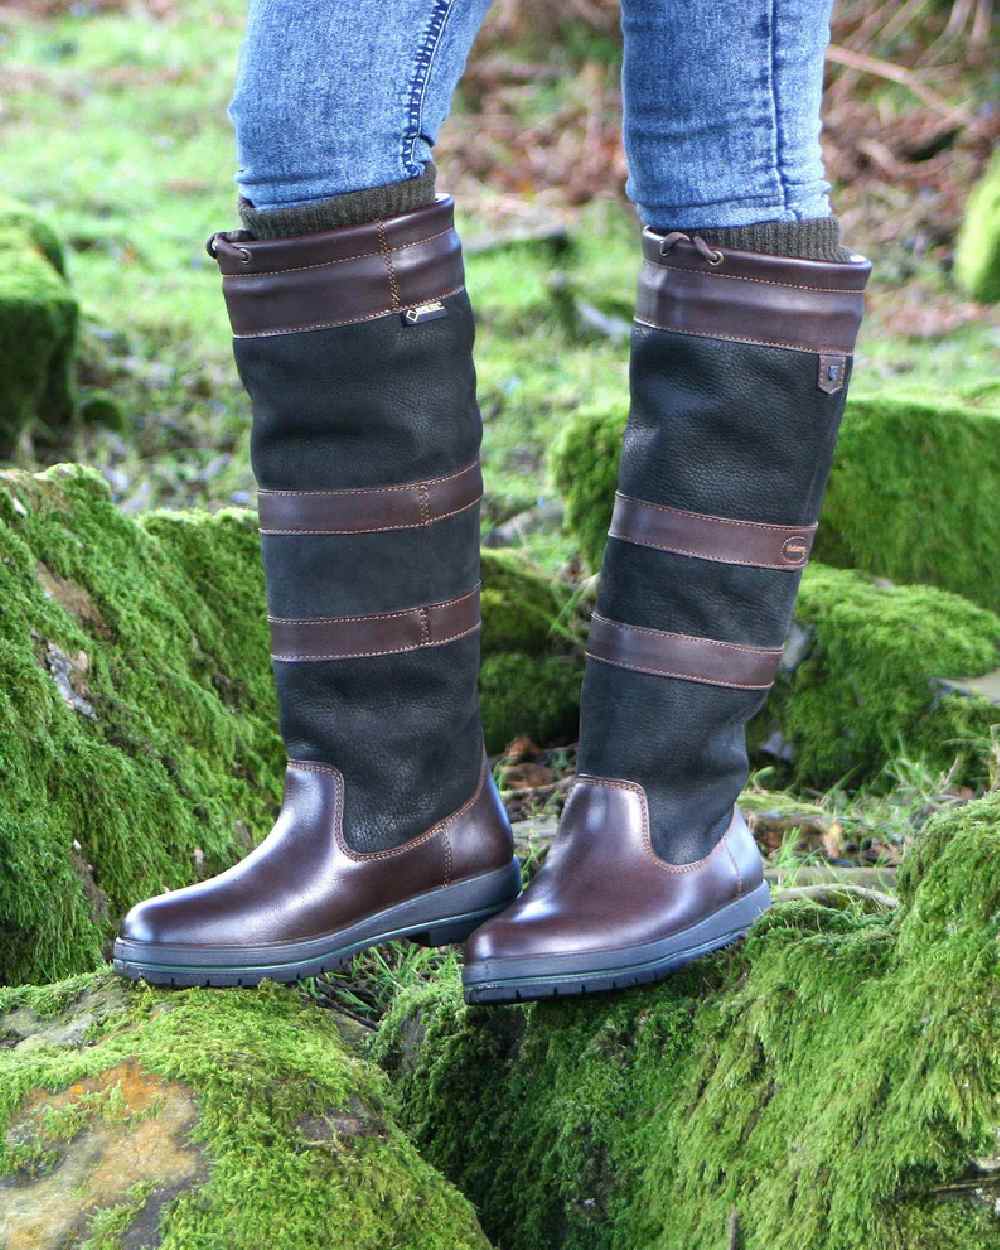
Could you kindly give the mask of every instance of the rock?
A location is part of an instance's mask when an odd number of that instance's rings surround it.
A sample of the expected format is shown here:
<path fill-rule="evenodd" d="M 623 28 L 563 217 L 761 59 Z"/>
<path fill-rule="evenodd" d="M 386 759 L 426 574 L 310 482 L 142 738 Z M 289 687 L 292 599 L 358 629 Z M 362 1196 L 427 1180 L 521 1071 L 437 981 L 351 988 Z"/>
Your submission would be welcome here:
<path fill-rule="evenodd" d="M 1000 513 L 991 503 L 1000 486 L 1000 412 L 994 395 L 987 391 L 978 403 L 891 395 L 849 399 L 836 453 L 813 558 L 840 567 L 852 567 L 903 583 L 925 583 L 951 590 L 995 611 L 1000 605 L 1000 566 L 994 556 L 1000 545 Z M 626 408 L 585 408 L 567 425 L 553 453 L 553 475 L 566 504 L 566 526 L 591 569 L 599 567 L 610 521 Z"/>
<path fill-rule="evenodd" d="M 580 693 L 583 669 L 582 659 L 571 655 L 532 655 L 521 652 L 502 652 L 484 655 L 480 675 L 480 687 L 483 723 L 487 750 L 494 754 L 500 752 L 518 735 L 526 733 L 546 744 L 570 743 L 578 737 Z"/>
<path fill-rule="evenodd" d="M 0 458 L 10 457 L 23 431 L 38 423 L 48 430 L 67 424 L 73 417 L 75 405 L 73 366 L 78 320 L 78 305 L 66 281 L 62 252 L 54 235 L 27 208 L 0 196 Z"/>
<path fill-rule="evenodd" d="M 584 628 L 570 590 L 534 568 L 516 552 L 487 550 L 482 553 L 482 661 L 480 687 L 486 745 L 491 753 L 501 752 L 516 737 L 524 735 L 547 744 L 575 739 L 578 721 Z"/>
<path fill-rule="evenodd" d="M 1000 302 L 1000 153 L 993 158 L 985 174 L 969 196 L 962 227 L 957 240 L 955 254 L 955 277 L 960 287 L 973 298 L 984 303 Z"/>
<path fill-rule="evenodd" d="M 924 583 L 952 591 L 995 611 L 1000 609 L 1000 511 L 989 502 L 1000 490 L 1000 414 L 996 396 L 985 396 L 984 405 L 892 396 L 851 399 L 843 425 L 813 557 L 840 567 L 852 567 L 901 583 Z"/>
<path fill-rule="evenodd" d="M 385 1077 L 346 1046 L 336 1017 L 284 989 L 221 993 L 194 990 L 175 993 L 126 988 L 105 971 L 52 986 L 0 991 L 0 1243 L 8 1250 L 61 1250 L 69 1245 L 128 1250 L 162 1245 L 254 1250 L 271 1245 L 287 1250 L 380 1250 L 390 1244 L 424 1250 L 489 1250 L 468 1202 L 422 1159 L 397 1124 Z"/>
<path fill-rule="evenodd" d="M 0 913 L 0 983 L 38 982 L 92 969 L 106 956 L 118 921 L 134 901 L 213 875 L 243 856 L 268 831 L 280 797 L 285 755 L 278 737 L 256 520 L 249 511 L 123 516 L 98 473 L 62 465 L 36 477 L 17 472 L 0 473 L 0 787 Z M 483 702 L 488 744 L 497 752 L 521 732 L 548 742 L 575 736 L 581 666 L 571 594 L 512 553 L 487 552 L 484 556 Z"/>
<path fill-rule="evenodd" d="M 942 772 L 958 761 L 954 784 L 986 780 L 991 726 L 1000 722 L 1000 710 L 979 695 L 941 694 L 940 674 L 986 674 L 995 668 L 1000 650 L 1000 617 L 958 596 L 929 586 L 878 586 L 863 574 L 813 563 L 804 573 L 796 614 L 799 624 L 813 634 L 811 651 L 792 673 L 781 672 L 763 712 L 751 723 L 750 740 L 753 751 L 766 749 L 788 761 L 799 784 L 821 788 L 846 780 L 853 785 L 876 775 L 883 765 L 903 752 Z"/>
<path fill-rule="evenodd" d="M 735 1213 L 742 1250 L 891 1250 L 994 1250 L 1000 1242 L 996 1132 L 1000 1117 L 1000 1000 L 996 992 L 996 917 L 1000 910 L 1000 794 L 933 817 L 899 872 L 899 907 L 878 906 L 841 888 L 829 907 L 807 897 L 776 905 L 745 944 L 701 962 L 657 987 L 524 1008 L 470 1009 L 462 1005 L 457 978 L 406 990 L 381 1025 L 374 1050 L 396 1083 L 405 1123 L 425 1155 L 474 1201 L 487 1234 L 511 1250 L 556 1246 L 571 1250 L 720 1250 L 728 1241 Z"/>
<path fill-rule="evenodd" d="M 152 515 L 138 521 L 122 517 L 97 473 L 64 465 L 36 477 L 14 472 L 0 475 L 0 755 L 4 783 L 0 791 L 0 904 L 0 984 L 51 980 L 97 966 L 121 916 L 134 901 L 221 870 L 247 852 L 246 827 L 257 841 L 268 829 L 280 792 L 284 755 L 277 733 L 255 519 L 248 513 Z"/>

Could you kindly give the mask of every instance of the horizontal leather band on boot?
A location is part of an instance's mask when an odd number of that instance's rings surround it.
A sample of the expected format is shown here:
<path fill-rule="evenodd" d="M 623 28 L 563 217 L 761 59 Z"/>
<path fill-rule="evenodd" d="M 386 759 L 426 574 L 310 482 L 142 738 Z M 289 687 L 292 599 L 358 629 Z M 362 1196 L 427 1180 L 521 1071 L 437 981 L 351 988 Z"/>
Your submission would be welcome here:
<path fill-rule="evenodd" d="M 479 588 L 469 594 L 452 600 L 397 612 L 349 617 L 295 619 L 271 617 L 272 658 L 279 661 L 319 661 L 371 657 L 442 645 L 454 641 L 478 629 L 480 624 Z"/>
<path fill-rule="evenodd" d="M 259 491 L 258 502 L 261 532 L 265 534 L 362 534 L 426 526 L 474 506 L 482 498 L 483 484 L 479 460 L 456 473 L 424 481 L 382 487 L 345 489 L 330 491 Z"/>
<path fill-rule="evenodd" d="M 592 617 L 587 653 L 591 658 L 639 672 L 713 685 L 745 689 L 767 689 L 772 685 L 782 656 L 782 649 L 762 648 L 634 626 L 607 619 L 596 613 Z"/>
<path fill-rule="evenodd" d="M 681 238 L 663 252 L 664 238 L 647 229 L 643 235 L 644 260 L 639 279 L 636 322 L 663 330 L 845 357 L 853 353 L 863 310 L 864 289 L 872 266 L 864 257 L 845 264 L 796 259 L 722 249 L 708 249 L 717 260 L 711 261 L 691 241 Z"/>
<path fill-rule="evenodd" d="M 701 514 L 635 499 L 616 491 L 614 512 L 609 532 L 612 537 L 634 544 L 717 562 L 791 571 L 799 570 L 808 562 L 818 525 L 795 527 L 737 520 Z"/>
<path fill-rule="evenodd" d="M 441 197 L 433 206 L 389 220 L 289 239 L 257 240 L 214 235 L 208 248 L 218 262 L 234 337 L 256 337 L 335 327 L 420 308 L 460 291 L 464 285 L 464 269 L 459 241 L 454 229 L 454 205 L 450 197 Z"/>

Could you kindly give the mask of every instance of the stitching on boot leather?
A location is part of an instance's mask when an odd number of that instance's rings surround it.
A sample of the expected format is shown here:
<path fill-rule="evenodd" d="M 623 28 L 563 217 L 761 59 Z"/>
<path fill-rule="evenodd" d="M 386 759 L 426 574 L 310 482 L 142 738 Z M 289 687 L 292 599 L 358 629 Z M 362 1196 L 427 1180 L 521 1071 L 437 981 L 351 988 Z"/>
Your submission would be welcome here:
<path fill-rule="evenodd" d="M 595 785 L 615 789 L 626 790 L 637 794 L 640 798 L 642 815 L 642 830 L 644 847 L 648 855 L 658 867 L 673 875 L 680 875 L 694 871 L 702 867 L 725 846 L 731 856 L 728 844 L 728 837 L 736 820 L 736 809 L 725 833 L 708 854 L 700 859 L 687 864 L 680 865 L 672 864 L 658 856 L 652 846 L 648 812 L 648 802 L 644 787 L 639 784 L 622 779 L 601 778 L 588 774 L 579 774 L 574 785 Z"/>
<path fill-rule="evenodd" d="M 741 896 L 743 892 L 742 876 L 735 856 L 729 842 L 729 836 L 732 831 L 733 821 L 723 837 L 722 842 L 726 847 L 727 852 L 732 863 L 736 877 L 737 891 L 737 897 Z"/>
<path fill-rule="evenodd" d="M 244 274 L 225 274 L 222 279 L 232 278 L 250 278 L 270 276 L 279 276 L 284 274 L 304 272 L 385 254 L 381 249 L 374 250 L 309 265 L 255 272 Z M 402 244 L 388 245 L 388 251 L 394 252 L 428 243 L 453 232 L 454 226 L 425 237 Z"/>
<path fill-rule="evenodd" d="M 586 651 L 587 658 L 623 669 L 657 677 L 663 677 L 694 682 L 700 684 L 706 684 L 723 688 L 750 690 L 769 690 L 774 682 L 760 685 L 730 682 L 695 676 L 690 674 L 646 667 L 630 663 L 626 663 L 614 660 Z"/>
<path fill-rule="evenodd" d="M 441 646 L 468 636 L 476 632 L 481 628 L 481 623 L 477 624 L 461 632 L 428 642 L 413 644 L 382 650 L 342 653 L 323 655 L 304 655 L 300 654 L 272 655 L 272 658 L 278 662 L 316 662 L 363 658 L 374 658 L 387 655 L 402 654 L 424 648 L 426 646 Z"/>
<path fill-rule="evenodd" d="M 426 298 L 403 306 L 386 308 L 364 316 L 336 321 L 289 326 L 247 333 L 233 334 L 234 339 L 248 339 L 270 337 L 290 333 L 295 333 L 334 328 L 346 325 L 363 323 L 412 308 L 417 308 L 428 302 Z M 442 300 L 466 290 L 464 283 L 458 287 L 435 295 L 433 299 Z M 836 351 L 840 354 L 844 354 L 842 349 L 827 349 L 831 352 Z"/>
<path fill-rule="evenodd" d="M 431 608 L 444 608 L 473 598 L 478 590 L 477 589 L 462 595 L 456 596 L 448 600 L 420 606 L 414 609 L 406 609 L 388 613 L 367 614 L 331 617 L 287 618 L 268 616 L 268 620 L 273 623 L 304 625 L 313 624 L 338 624 L 389 620 L 412 615 L 415 611 L 424 612 Z"/>
<path fill-rule="evenodd" d="M 719 278 L 730 281 L 743 281 L 786 289 L 822 293 L 863 296 L 863 290 L 855 290 L 851 288 L 823 288 L 803 284 L 783 283 L 765 279 L 707 269 L 701 270 L 678 265 L 664 264 L 647 260 L 646 263 L 653 265 L 658 269 L 668 269 L 675 272 L 694 273 L 701 277 Z"/>
<path fill-rule="evenodd" d="M 636 316 L 634 320 L 636 324 L 664 331 L 696 337 L 702 337 L 724 341 L 747 343 L 757 345 L 783 348 L 813 355 L 822 354 L 832 354 L 845 355 L 849 358 L 853 358 L 853 351 L 845 351 L 843 347 L 830 347 L 826 346 L 808 347 L 782 341 L 769 340 L 701 331 L 685 330 L 644 320 Z"/>
<path fill-rule="evenodd" d="M 612 620 L 594 612 L 592 616 L 605 624 L 622 631 L 634 631 L 659 636 L 666 636 L 714 646 L 728 650 L 733 649 L 764 657 L 781 656 L 783 648 L 773 648 L 757 647 L 747 644 L 738 644 L 671 631 L 658 630 L 650 627 L 642 627 Z"/>
<path fill-rule="evenodd" d="M 320 490 L 289 491 L 260 488 L 257 494 L 275 497 L 324 496 L 347 496 L 361 494 L 384 494 L 410 491 L 420 487 L 428 487 L 448 482 L 463 476 L 478 466 L 479 462 L 478 458 L 453 473 L 415 482 L 373 487 L 343 488 L 328 491 Z"/>
<path fill-rule="evenodd" d="M 387 275 L 392 303 L 392 310 L 398 310 L 401 304 L 400 290 L 392 260 L 392 250 L 388 243 L 386 235 L 384 222 L 380 221 L 376 223 L 381 252 Z"/>
<path fill-rule="evenodd" d="M 288 759 L 288 767 L 300 770 L 327 774 L 337 782 L 334 805 L 334 835 L 337 846 L 347 858 L 360 863 L 377 861 L 396 857 L 424 844 L 456 823 L 474 807 L 483 793 L 488 772 L 487 763 L 484 759 L 477 788 L 471 797 L 456 811 L 423 833 L 397 847 L 375 852 L 357 852 L 351 849 L 346 842 L 343 827 L 343 796 L 346 783 L 340 770 L 333 766 L 307 761 Z"/>
<path fill-rule="evenodd" d="M 289 529 L 261 528 L 260 532 L 267 535 L 348 536 L 370 533 L 395 532 L 399 530 L 428 527 L 438 522 L 461 514 L 475 507 L 480 503 L 482 495 L 471 502 L 451 511 L 438 514 L 411 524 L 404 523 L 380 526 L 372 529 L 356 530 L 316 529 Z"/>

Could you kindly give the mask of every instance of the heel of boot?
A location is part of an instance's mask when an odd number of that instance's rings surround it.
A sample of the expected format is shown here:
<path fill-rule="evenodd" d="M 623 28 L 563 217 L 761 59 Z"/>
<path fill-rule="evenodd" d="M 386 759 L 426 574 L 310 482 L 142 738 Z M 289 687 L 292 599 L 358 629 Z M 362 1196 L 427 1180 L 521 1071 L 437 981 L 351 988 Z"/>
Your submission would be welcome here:
<path fill-rule="evenodd" d="M 498 873 L 488 874 L 487 896 L 477 899 L 478 905 L 475 909 L 454 914 L 429 922 L 426 927 L 409 934 L 410 940 L 427 947 L 436 947 L 463 943 L 478 928 L 488 920 L 503 911 L 517 899 L 521 886 L 521 872 L 519 860 L 515 856 L 508 867 Z M 464 883 L 462 887 L 451 887 L 456 889 L 465 888 L 472 883 Z"/>
<path fill-rule="evenodd" d="M 479 913 L 469 917 L 453 918 L 433 926 L 423 933 L 413 935 L 411 940 L 420 945 L 432 948 L 464 943 L 471 933 L 498 912 L 494 911 Z"/>

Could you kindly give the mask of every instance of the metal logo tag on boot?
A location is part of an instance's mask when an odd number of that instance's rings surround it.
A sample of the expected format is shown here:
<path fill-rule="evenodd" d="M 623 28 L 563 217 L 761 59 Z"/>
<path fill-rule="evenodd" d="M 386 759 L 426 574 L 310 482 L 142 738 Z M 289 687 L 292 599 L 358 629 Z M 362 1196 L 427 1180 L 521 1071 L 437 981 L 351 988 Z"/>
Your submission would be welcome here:
<path fill-rule="evenodd" d="M 407 310 L 402 315 L 401 319 L 404 326 L 411 326 L 446 317 L 448 311 L 441 301 L 432 301 Z"/>
<path fill-rule="evenodd" d="M 841 390 L 845 383 L 847 371 L 847 356 L 838 354 L 820 354 L 818 360 L 818 388 L 828 394 L 834 394 Z"/>

